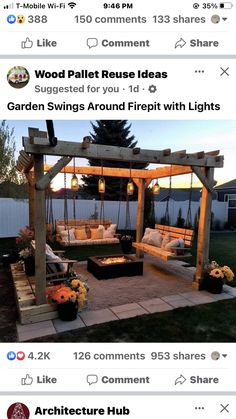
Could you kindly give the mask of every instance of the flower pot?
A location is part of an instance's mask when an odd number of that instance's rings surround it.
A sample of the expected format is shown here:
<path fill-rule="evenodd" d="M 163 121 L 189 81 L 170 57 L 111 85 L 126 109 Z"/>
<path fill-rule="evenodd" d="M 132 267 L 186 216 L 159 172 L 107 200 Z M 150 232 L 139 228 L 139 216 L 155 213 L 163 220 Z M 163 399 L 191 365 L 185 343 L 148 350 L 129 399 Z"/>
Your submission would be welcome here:
<path fill-rule="evenodd" d="M 132 248 L 132 238 L 121 237 L 120 242 L 122 250 L 123 253 L 126 254 L 130 253 Z"/>
<path fill-rule="evenodd" d="M 34 256 L 31 255 L 29 256 L 28 257 L 24 259 L 25 271 L 26 275 L 29 276 L 34 276 L 35 274 L 35 261 Z"/>
<path fill-rule="evenodd" d="M 205 274 L 203 283 L 204 285 L 204 289 L 213 294 L 219 294 L 222 292 L 223 286 L 223 282 L 221 278 L 216 278 L 209 276 L 211 275 L 206 275 Z"/>
<path fill-rule="evenodd" d="M 67 301 L 67 302 L 59 304 L 57 306 L 58 311 L 59 319 L 65 321 L 72 321 L 76 319 L 77 318 L 78 310 L 78 302 Z"/>

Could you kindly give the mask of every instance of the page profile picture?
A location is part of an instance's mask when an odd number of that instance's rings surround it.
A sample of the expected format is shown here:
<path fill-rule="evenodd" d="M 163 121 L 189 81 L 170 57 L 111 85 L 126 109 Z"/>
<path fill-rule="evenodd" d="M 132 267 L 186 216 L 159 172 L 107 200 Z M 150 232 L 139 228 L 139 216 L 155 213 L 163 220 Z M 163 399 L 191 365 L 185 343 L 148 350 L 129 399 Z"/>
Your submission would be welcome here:
<path fill-rule="evenodd" d="M 18 418 L 23 419 L 29 419 L 30 415 L 30 412 L 28 408 L 25 404 L 19 402 L 15 402 L 17 403 L 14 403 L 8 408 L 7 413 L 7 418 L 10 419 L 14 419 Z"/>
<path fill-rule="evenodd" d="M 15 66 L 10 69 L 7 74 L 7 79 L 10 86 L 19 89 L 24 87 L 28 84 L 30 77 L 28 70 L 24 67 L 20 66 Z"/>

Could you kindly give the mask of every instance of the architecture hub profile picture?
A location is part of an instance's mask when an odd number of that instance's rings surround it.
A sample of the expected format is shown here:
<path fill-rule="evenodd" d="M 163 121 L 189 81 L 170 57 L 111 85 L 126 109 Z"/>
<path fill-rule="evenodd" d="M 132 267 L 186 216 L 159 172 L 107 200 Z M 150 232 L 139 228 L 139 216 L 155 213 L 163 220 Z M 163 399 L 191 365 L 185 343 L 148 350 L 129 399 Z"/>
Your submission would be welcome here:
<path fill-rule="evenodd" d="M 24 404 L 20 402 L 15 402 L 17 403 L 14 403 L 8 408 L 7 413 L 7 418 L 10 419 L 29 419 L 30 415 L 30 412 L 27 406 Z"/>
<path fill-rule="evenodd" d="M 28 70 L 24 67 L 20 66 L 14 66 L 8 71 L 7 76 L 7 80 L 10 86 L 19 89 L 24 87 L 28 84 L 30 77 Z"/>

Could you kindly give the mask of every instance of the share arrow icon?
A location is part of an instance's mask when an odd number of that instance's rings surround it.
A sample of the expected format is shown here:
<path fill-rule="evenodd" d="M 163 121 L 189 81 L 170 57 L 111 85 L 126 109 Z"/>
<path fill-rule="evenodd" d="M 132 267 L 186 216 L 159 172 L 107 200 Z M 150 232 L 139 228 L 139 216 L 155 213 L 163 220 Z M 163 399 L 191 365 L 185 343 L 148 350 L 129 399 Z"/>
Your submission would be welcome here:
<path fill-rule="evenodd" d="M 175 381 L 175 385 L 179 384 L 183 385 L 186 380 L 186 378 L 181 374 Z"/>
<path fill-rule="evenodd" d="M 176 42 L 175 47 L 175 48 L 179 48 L 178 47 L 182 48 L 186 45 L 186 41 L 182 38 L 181 38 Z"/>

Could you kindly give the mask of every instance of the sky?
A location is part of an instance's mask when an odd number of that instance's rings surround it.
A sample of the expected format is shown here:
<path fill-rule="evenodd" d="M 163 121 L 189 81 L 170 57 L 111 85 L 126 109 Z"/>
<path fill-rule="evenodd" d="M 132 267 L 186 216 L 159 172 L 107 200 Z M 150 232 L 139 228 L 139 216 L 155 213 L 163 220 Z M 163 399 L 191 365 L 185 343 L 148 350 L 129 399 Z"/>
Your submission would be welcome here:
<path fill-rule="evenodd" d="M 222 121 L 188 121 L 132 120 L 127 120 L 131 125 L 131 129 L 130 134 L 133 134 L 138 142 L 137 146 L 146 149 L 161 150 L 167 148 L 171 148 L 172 152 L 185 149 L 190 153 L 204 150 L 205 151 L 220 150 L 220 154 L 224 155 L 224 168 L 215 170 L 215 179 L 218 185 L 236 178 L 235 163 L 236 165 L 236 120 Z M 83 137 L 89 135 L 92 131 L 91 120 L 65 121 L 54 120 L 54 125 L 55 135 L 61 140 L 78 142 L 82 141 Z M 7 123 L 10 128 L 14 128 L 17 155 L 22 148 L 22 136 L 28 136 L 28 127 L 37 128 L 41 130 L 46 130 L 46 125 L 45 121 L 36 120 L 14 121 L 8 120 Z M 190 175 L 174 177 L 173 182 L 173 187 L 189 187 L 190 181 Z M 63 186 L 62 181 L 62 176 L 59 175 L 54 181 L 54 186 L 58 188 Z M 85 165 L 87 160 L 76 159 L 76 165 Z M 168 179 L 161 179 L 159 183 L 163 187 L 168 185 Z M 194 186 L 201 186 L 196 177 L 194 177 Z M 48 157 L 47 164 L 53 163 L 52 158 Z"/>

